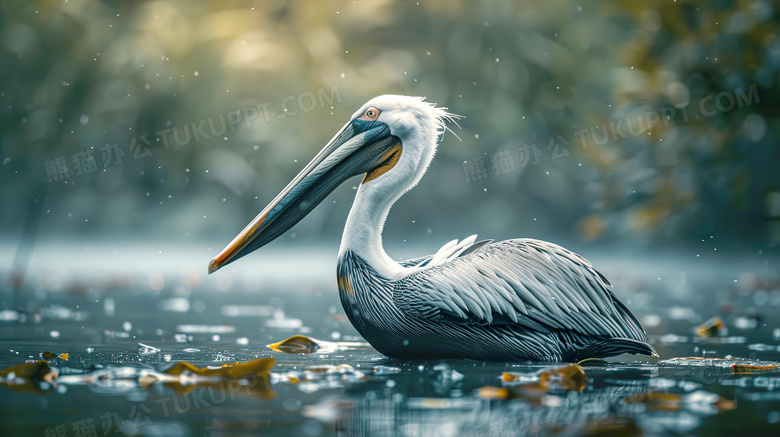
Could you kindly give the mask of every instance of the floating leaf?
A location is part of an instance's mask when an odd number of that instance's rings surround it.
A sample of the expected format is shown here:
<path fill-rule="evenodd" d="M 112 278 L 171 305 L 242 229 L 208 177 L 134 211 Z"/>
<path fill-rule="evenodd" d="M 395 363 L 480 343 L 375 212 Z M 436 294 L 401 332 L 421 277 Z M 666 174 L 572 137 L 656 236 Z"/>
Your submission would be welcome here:
<path fill-rule="evenodd" d="M 479 396 L 485 399 L 509 399 L 511 393 L 509 389 L 490 386 L 485 386 L 478 389 L 478 396 Z"/>
<path fill-rule="evenodd" d="M 696 331 L 699 336 L 704 337 L 710 337 L 719 335 L 723 330 L 725 326 L 723 322 L 720 318 L 716 316 L 708 320 L 702 324 L 697 327 Z"/>
<path fill-rule="evenodd" d="M 478 396 L 488 399 L 508 399 L 521 398 L 535 405 L 541 405 L 544 396 L 553 385 L 563 390 L 581 392 L 587 386 L 588 380 L 583 368 L 574 363 L 561 367 L 545 369 L 536 375 L 530 374 L 519 374 L 504 372 L 501 376 L 501 380 L 510 386 L 502 389 L 488 386 L 479 389 Z M 537 380 L 518 385 L 517 384 L 531 379 Z"/>
<path fill-rule="evenodd" d="M 69 355 L 68 353 L 64 353 L 57 355 L 48 351 L 41 353 L 42 358 L 47 361 L 49 361 L 56 357 L 58 357 L 64 361 L 68 361 Z"/>
<path fill-rule="evenodd" d="M 776 369 L 777 365 L 770 364 L 764 365 L 747 365 L 735 364 L 731 366 L 731 368 L 734 374 L 748 374 L 766 371 L 769 370 Z"/>
<path fill-rule="evenodd" d="M 11 389 L 24 392 L 30 392 L 45 393 L 46 391 L 41 388 L 41 381 L 54 385 L 59 371 L 50 367 L 48 361 L 44 360 L 38 360 L 33 362 L 22 363 L 0 371 L 0 375 L 3 379 L 1 382 Z"/>
<path fill-rule="evenodd" d="M 560 388 L 564 390 L 575 391 L 581 392 L 587 386 L 588 380 L 583 368 L 576 364 L 571 364 L 566 366 L 545 371 L 540 374 L 540 382 L 546 381 L 548 383 L 557 383 Z"/>
<path fill-rule="evenodd" d="M 382 365 L 378 365 L 373 367 L 374 376 L 380 376 L 393 374 L 397 374 L 401 372 L 401 369 L 397 367 L 384 366 Z"/>
<path fill-rule="evenodd" d="M 318 342 L 312 339 L 302 335 L 296 335 L 277 343 L 266 345 L 271 349 L 278 352 L 297 354 L 305 354 L 314 352 L 320 348 Z"/>
<path fill-rule="evenodd" d="M 209 367 L 199 368 L 185 361 L 180 361 L 163 373 L 169 375 L 182 375 L 185 371 L 198 376 L 211 377 L 221 377 L 225 379 L 236 379 L 248 376 L 257 375 L 268 373 L 275 364 L 275 358 L 262 358 L 242 363 L 238 362 L 232 363 L 226 363 L 219 367 Z"/>
<path fill-rule="evenodd" d="M 246 362 L 226 363 L 219 367 L 208 367 L 200 368 L 184 361 L 180 361 L 162 373 L 146 375 L 139 379 L 139 384 L 145 387 L 160 381 L 180 394 L 185 394 L 199 388 L 208 387 L 212 390 L 226 391 L 231 393 L 242 392 L 246 394 L 264 399 L 273 399 L 277 395 L 272 391 L 269 378 L 271 369 L 275 364 L 275 358 L 263 358 Z M 237 383 L 239 379 L 243 380 L 250 379 L 252 383 Z"/>

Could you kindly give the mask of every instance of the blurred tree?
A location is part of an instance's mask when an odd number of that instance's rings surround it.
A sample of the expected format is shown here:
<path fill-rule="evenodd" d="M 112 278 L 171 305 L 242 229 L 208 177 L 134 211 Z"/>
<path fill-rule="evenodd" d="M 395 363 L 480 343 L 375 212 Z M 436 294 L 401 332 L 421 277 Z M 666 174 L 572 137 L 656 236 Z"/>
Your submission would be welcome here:
<path fill-rule="evenodd" d="M 382 92 L 424 95 L 462 115 L 460 141 L 447 134 L 426 180 L 399 204 L 387 226 L 390 234 L 420 238 L 463 237 L 464 229 L 498 237 L 525 235 L 557 239 L 577 238 L 642 242 L 692 240 L 692 236 L 713 232 L 740 241 L 779 241 L 780 189 L 773 166 L 778 154 L 777 85 L 780 45 L 776 32 L 778 15 L 772 2 L 571 2 L 445 1 L 397 2 L 386 0 L 328 2 L 194 1 L 105 2 L 85 0 L 35 1 L 0 4 L 0 150 L 3 160 L 0 182 L 5 187 L 0 222 L 5 234 L 34 234 L 35 214 L 42 214 L 45 232 L 117 233 L 173 238 L 206 237 L 229 238 L 285 184 L 364 101 Z M 339 237 L 353 192 L 348 185 L 296 229 L 301 235 Z M 679 113 L 670 121 L 601 143 L 598 128 L 690 101 L 690 121 Z M 755 103 L 694 119 L 701 101 L 754 86 L 758 97 Z M 489 177 L 467 184 L 462 163 L 482 155 Z M 496 174 L 490 157 L 507 150 L 514 156 L 516 170 Z M 537 147 L 540 161 L 522 164 L 521 148 Z M 93 159 L 98 171 L 77 173 L 82 159 Z M 69 177 L 54 173 L 64 159 Z"/>

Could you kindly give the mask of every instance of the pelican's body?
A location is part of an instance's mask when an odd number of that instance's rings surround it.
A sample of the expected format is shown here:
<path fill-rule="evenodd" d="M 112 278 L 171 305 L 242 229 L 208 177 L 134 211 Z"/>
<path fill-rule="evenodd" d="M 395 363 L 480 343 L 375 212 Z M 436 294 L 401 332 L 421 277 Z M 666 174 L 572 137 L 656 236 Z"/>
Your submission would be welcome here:
<path fill-rule="evenodd" d="M 342 181 L 353 175 L 365 173 L 344 230 L 337 266 L 338 286 L 343 307 L 352 324 L 373 347 L 386 356 L 404 359 L 460 358 L 487 360 L 521 360 L 556 361 L 587 357 L 606 357 L 627 353 L 655 355 L 639 322 L 608 289 L 609 283 L 582 257 L 554 244 L 530 239 L 476 242 L 475 237 L 449 243 L 433 255 L 399 263 L 392 260 L 383 250 L 381 232 L 390 207 L 420 180 L 433 157 L 446 119 L 453 116 L 420 98 L 388 95 L 370 100 L 276 199 L 210 264 L 210 272 L 270 242 L 302 218 Z"/>

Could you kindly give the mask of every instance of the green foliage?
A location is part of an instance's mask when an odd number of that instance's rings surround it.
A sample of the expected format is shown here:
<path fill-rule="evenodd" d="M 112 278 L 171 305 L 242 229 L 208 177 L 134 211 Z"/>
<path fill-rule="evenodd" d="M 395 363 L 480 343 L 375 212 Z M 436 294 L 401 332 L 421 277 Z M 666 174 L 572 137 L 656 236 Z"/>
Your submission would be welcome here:
<path fill-rule="evenodd" d="M 466 117 L 453 129 L 462 141 L 447 133 L 427 178 L 394 209 L 387 231 L 424 239 L 428 228 L 459 239 L 467 231 L 502 237 L 522 235 L 561 238 L 697 241 L 699 235 L 715 234 L 745 241 L 780 242 L 780 181 L 777 175 L 779 122 L 776 116 L 780 62 L 779 16 L 772 2 L 651 2 L 365 1 L 322 2 L 202 1 L 107 2 L 72 0 L 67 2 L 37 1 L 0 5 L 0 176 L 5 204 L 0 219 L 5 233 L 14 234 L 25 219 L 28 204 L 50 211 L 43 219 L 48 231 L 133 232 L 143 222 L 145 235 L 230 237 L 265 205 L 364 101 L 381 93 L 424 95 Z M 297 228 L 302 235 L 339 235 L 352 191 L 348 186 Z M 675 117 L 601 143 L 598 139 L 612 123 L 655 120 L 650 114 L 687 102 L 687 121 L 678 107 Z M 466 183 L 463 163 L 484 155 L 488 178 Z M 517 170 L 495 174 L 490 155 L 510 149 Z M 542 153 L 539 164 L 522 165 L 519 147 L 534 143 Z M 57 156 L 69 166 L 69 177 L 49 182 Z M 208 123 L 229 122 L 231 114 L 241 120 L 216 136 Z M 123 151 L 122 163 L 107 158 L 109 143 Z M 91 153 L 97 171 L 75 173 Z M 727 95 L 736 100 L 742 94 L 745 105 L 729 107 Z M 206 135 L 195 137 L 200 122 Z"/>

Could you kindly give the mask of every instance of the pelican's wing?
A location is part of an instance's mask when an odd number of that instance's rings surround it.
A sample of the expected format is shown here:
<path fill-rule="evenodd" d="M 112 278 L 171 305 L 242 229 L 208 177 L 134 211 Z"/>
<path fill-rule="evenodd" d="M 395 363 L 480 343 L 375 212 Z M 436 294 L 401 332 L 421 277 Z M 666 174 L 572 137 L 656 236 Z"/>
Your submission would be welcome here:
<path fill-rule="evenodd" d="M 480 249 L 484 246 L 492 242 L 494 240 L 483 240 L 475 243 L 477 235 L 473 235 L 459 242 L 457 239 L 447 243 L 435 254 L 400 262 L 403 267 L 432 267 L 446 263 L 458 257 L 465 256 Z"/>
<path fill-rule="evenodd" d="M 644 341 L 645 333 L 639 322 L 608 289 L 609 282 L 581 256 L 554 244 L 530 239 L 520 239 L 489 244 L 467 254 L 449 258 L 447 262 L 423 268 L 396 282 L 394 300 L 397 306 L 409 316 L 423 319 L 456 320 L 466 323 L 493 324 L 515 323 L 540 332 L 565 330 L 596 337 L 608 336 L 629 338 Z"/>

